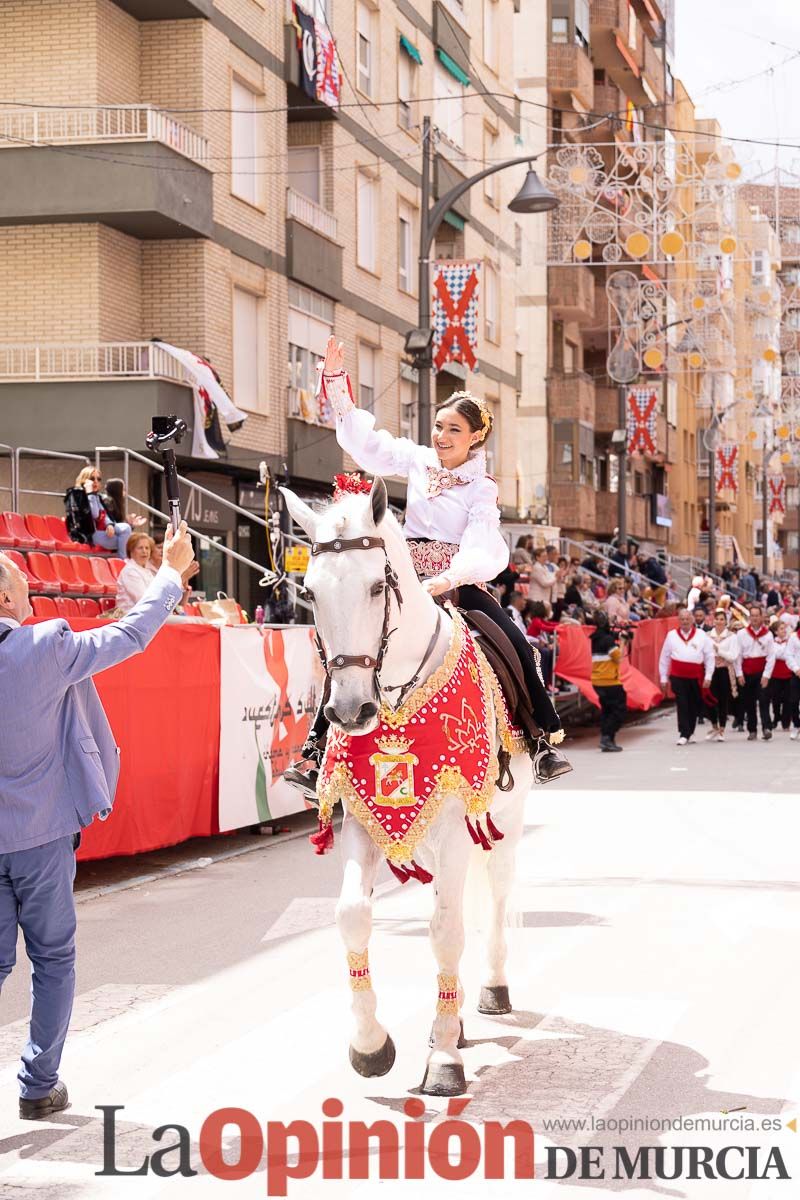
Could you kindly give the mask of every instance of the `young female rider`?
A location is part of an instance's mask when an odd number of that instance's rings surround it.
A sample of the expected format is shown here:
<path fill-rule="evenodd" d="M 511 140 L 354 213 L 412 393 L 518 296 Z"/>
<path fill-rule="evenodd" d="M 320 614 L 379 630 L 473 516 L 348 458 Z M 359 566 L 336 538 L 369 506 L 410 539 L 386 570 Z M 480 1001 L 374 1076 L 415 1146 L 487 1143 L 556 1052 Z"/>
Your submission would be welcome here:
<path fill-rule="evenodd" d="M 546 735 L 561 731 L 561 724 L 544 685 L 532 649 L 525 636 L 484 587 L 509 563 L 509 550 L 501 534 L 497 484 L 486 474 L 485 453 L 481 447 L 492 430 L 492 416 L 486 403 L 465 392 L 457 392 L 436 409 L 431 448 L 375 430 L 375 415 L 355 407 L 349 377 L 344 368 L 343 344 L 330 337 L 321 376 L 321 394 L 335 413 L 337 442 L 363 469 L 374 474 L 408 478 L 408 488 L 404 532 L 417 574 L 432 597 L 459 588 L 459 607 L 480 610 L 501 626 L 518 651 L 536 722 Z M 303 752 L 305 757 L 314 762 L 327 725 L 319 715 Z"/>

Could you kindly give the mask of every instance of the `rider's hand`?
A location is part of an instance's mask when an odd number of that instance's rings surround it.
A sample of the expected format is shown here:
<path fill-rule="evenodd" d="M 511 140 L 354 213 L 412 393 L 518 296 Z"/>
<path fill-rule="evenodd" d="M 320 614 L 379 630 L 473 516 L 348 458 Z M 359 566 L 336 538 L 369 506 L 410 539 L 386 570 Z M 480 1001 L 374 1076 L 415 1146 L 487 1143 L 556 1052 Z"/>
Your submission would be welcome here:
<path fill-rule="evenodd" d="M 344 368 L 344 342 L 338 342 L 334 336 L 330 336 L 327 343 L 323 369 L 324 375 L 333 375 L 341 372 Z"/>
<path fill-rule="evenodd" d="M 453 585 L 446 575 L 440 575 L 424 581 L 423 586 L 430 596 L 435 596 L 440 595 L 452 589 Z"/>

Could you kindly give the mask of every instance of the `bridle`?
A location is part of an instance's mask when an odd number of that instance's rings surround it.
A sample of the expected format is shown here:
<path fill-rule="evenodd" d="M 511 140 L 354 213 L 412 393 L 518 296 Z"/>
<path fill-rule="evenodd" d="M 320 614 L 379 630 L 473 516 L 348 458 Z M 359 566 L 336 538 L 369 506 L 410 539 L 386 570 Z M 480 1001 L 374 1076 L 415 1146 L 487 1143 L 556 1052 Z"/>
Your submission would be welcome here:
<path fill-rule="evenodd" d="M 374 691 L 377 699 L 381 699 L 382 692 L 396 691 L 400 692 L 395 706 L 400 707 L 409 691 L 417 685 L 420 676 L 434 649 L 441 627 L 441 609 L 437 608 L 437 619 L 435 629 L 425 654 L 413 677 L 404 684 L 381 687 L 379 676 L 390 640 L 396 629 L 390 629 L 392 595 L 396 598 L 399 615 L 403 602 L 398 577 L 389 560 L 384 538 L 377 536 L 364 536 L 349 539 L 339 538 L 326 542 L 313 542 L 310 551 L 312 558 L 327 553 L 338 554 L 353 550 L 381 549 L 385 558 L 384 569 L 385 587 L 384 596 L 384 615 L 377 656 L 335 654 L 327 657 L 318 630 L 315 635 L 316 648 L 324 670 L 329 677 L 336 671 L 351 667 L 358 667 L 372 671 Z"/>

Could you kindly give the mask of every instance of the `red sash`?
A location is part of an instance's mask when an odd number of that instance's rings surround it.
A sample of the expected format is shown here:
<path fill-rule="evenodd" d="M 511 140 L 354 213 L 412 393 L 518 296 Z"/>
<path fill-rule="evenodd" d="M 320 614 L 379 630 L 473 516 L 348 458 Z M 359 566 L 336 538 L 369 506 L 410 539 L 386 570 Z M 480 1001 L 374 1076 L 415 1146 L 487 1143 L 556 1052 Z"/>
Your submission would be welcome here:
<path fill-rule="evenodd" d="M 784 659 L 776 659 L 772 675 L 772 678 L 777 679 L 790 679 L 792 676 L 792 672 Z"/>
<path fill-rule="evenodd" d="M 743 674 L 746 676 L 754 676 L 762 673 L 766 665 L 766 656 L 761 657 L 747 657 L 743 659 Z"/>
<path fill-rule="evenodd" d="M 683 678 L 694 679 L 701 681 L 704 677 L 704 671 L 703 664 L 672 659 L 670 666 L 670 674 L 677 678 Z"/>

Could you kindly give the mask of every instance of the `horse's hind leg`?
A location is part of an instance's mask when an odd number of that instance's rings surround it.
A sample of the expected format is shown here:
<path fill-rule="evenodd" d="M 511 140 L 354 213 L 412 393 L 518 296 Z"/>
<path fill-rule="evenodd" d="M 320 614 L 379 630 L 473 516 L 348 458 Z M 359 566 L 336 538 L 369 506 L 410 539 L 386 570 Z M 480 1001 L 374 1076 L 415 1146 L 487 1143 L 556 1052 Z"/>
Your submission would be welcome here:
<path fill-rule="evenodd" d="M 506 932 L 508 901 L 514 883 L 516 850 L 522 833 L 525 800 L 532 782 L 527 762 L 518 758 L 514 760 L 514 770 L 517 781 L 513 792 L 502 798 L 501 804 L 496 805 L 504 836 L 502 840 L 495 843 L 486 861 L 491 898 L 490 921 L 486 949 L 486 966 L 478 1004 L 478 1012 L 489 1015 L 503 1015 L 512 1012 L 505 966 L 508 952 Z"/>
<path fill-rule="evenodd" d="M 464 997 L 458 976 L 459 966 L 464 947 L 463 894 L 471 844 L 464 834 L 463 817 L 459 817 L 455 828 L 438 832 L 450 835 L 443 845 L 435 877 L 435 908 L 430 927 L 431 944 L 438 966 L 438 994 L 437 1011 L 431 1035 L 432 1043 L 421 1091 L 427 1095 L 449 1096 L 462 1094 L 466 1089 L 463 1060 L 458 1048 L 461 1035 L 460 1009 Z"/>
<path fill-rule="evenodd" d="M 369 836 L 356 820 L 346 815 L 343 823 L 341 837 L 344 860 L 343 884 L 336 910 L 336 920 L 346 948 L 352 994 L 352 1012 L 356 1024 L 350 1047 L 350 1061 L 355 1070 L 363 1076 L 382 1076 L 390 1070 L 395 1060 L 395 1048 L 391 1038 L 375 1017 L 377 1001 L 372 986 L 368 960 L 368 945 L 372 927 L 372 892 L 381 856 Z"/>

